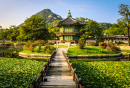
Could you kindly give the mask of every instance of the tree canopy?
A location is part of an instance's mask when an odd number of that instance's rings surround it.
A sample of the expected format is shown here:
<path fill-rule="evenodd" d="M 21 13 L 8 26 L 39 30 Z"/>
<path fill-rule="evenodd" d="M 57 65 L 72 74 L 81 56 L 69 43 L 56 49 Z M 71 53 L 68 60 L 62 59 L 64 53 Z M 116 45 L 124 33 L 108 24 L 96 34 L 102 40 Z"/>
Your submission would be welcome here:
<path fill-rule="evenodd" d="M 85 39 L 85 40 L 89 37 L 87 36 L 91 36 L 96 37 L 96 41 L 101 41 L 103 37 L 103 30 L 99 25 L 97 22 L 87 18 L 79 17 L 81 18 L 76 18 L 77 20 L 83 22 L 87 24 L 83 27 L 81 27 L 80 31 L 81 33 L 82 31 L 83 35 L 81 35 L 81 39 Z"/>
<path fill-rule="evenodd" d="M 110 36 L 115 35 L 124 35 L 128 34 L 126 25 L 127 25 L 126 21 L 125 20 L 121 18 L 122 19 L 118 19 L 117 21 L 118 22 L 111 25 L 113 26 L 104 31 L 104 33 L 110 35 Z"/>
<path fill-rule="evenodd" d="M 20 30 L 20 35 L 18 39 L 21 40 L 25 41 L 30 40 L 32 41 L 41 39 L 42 40 L 47 40 L 49 35 L 48 29 L 46 27 L 46 19 L 45 21 L 44 17 L 41 17 L 39 16 L 34 15 L 32 16 L 29 18 L 28 18 L 25 20 L 23 25 L 21 25 Z"/>

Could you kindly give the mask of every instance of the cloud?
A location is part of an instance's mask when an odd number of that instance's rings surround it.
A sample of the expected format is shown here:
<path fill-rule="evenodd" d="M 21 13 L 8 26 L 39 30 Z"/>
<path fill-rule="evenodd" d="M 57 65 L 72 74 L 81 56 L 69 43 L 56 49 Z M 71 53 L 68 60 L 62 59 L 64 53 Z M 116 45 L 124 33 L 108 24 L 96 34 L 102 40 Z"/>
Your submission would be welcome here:
<path fill-rule="evenodd" d="M 66 3 L 60 0 L 54 0 L 57 4 L 65 7 L 68 5 Z"/>

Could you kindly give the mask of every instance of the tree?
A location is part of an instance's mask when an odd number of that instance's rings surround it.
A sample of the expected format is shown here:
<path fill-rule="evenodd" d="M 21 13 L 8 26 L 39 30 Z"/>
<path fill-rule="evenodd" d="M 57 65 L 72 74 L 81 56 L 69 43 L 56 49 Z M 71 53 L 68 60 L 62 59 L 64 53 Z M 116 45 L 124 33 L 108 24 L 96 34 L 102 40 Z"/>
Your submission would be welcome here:
<path fill-rule="evenodd" d="M 56 37 L 56 32 L 60 31 L 59 30 L 59 27 L 56 26 L 57 23 L 61 21 L 60 20 L 56 20 L 52 22 L 48 28 L 50 35 L 50 39 L 52 39 Z"/>
<path fill-rule="evenodd" d="M 17 37 L 20 35 L 20 31 L 18 26 L 13 25 L 11 26 L 10 26 L 8 35 L 11 35 L 9 36 L 7 37 L 9 38 L 13 41 L 17 41 Z"/>
<path fill-rule="evenodd" d="M 56 26 L 57 23 L 61 21 L 60 20 L 57 20 L 53 21 L 49 27 L 48 26 L 49 32 L 54 32 L 55 33 L 59 31 L 59 27 Z"/>
<path fill-rule="evenodd" d="M 129 37 L 129 33 L 130 23 L 130 5 L 120 4 L 119 7 L 119 11 L 117 12 L 119 12 L 122 17 L 123 15 L 124 20 L 127 22 L 128 34 L 128 44 L 130 47 L 129 39 L 130 41 Z"/>
<path fill-rule="evenodd" d="M 110 35 L 110 36 L 117 35 L 126 35 L 127 33 L 127 29 L 126 24 L 127 26 L 125 19 L 124 21 L 121 17 L 121 19 L 117 19 L 117 23 L 112 24 L 112 27 L 111 27 L 104 31 L 104 33 Z"/>
<path fill-rule="evenodd" d="M 18 38 L 19 40 L 28 41 L 28 40 L 30 41 L 41 40 L 39 39 L 44 40 L 48 40 L 49 36 L 49 33 L 47 28 L 46 27 L 46 19 L 45 21 L 44 17 L 41 17 L 39 16 L 34 15 L 32 16 L 29 18 L 28 18 L 25 20 L 23 25 L 21 25 L 20 30 L 20 36 Z"/>
<path fill-rule="evenodd" d="M 89 34 L 89 36 L 97 37 L 96 38 L 97 43 L 98 42 L 103 40 L 103 30 L 96 21 L 95 21 L 88 19 L 88 22 L 86 22 L 86 25 L 83 30 L 83 28 L 79 31 L 85 32 L 82 34 L 86 34 L 85 33 L 88 34 Z M 88 33 L 86 33 L 86 32 L 87 32 Z"/>

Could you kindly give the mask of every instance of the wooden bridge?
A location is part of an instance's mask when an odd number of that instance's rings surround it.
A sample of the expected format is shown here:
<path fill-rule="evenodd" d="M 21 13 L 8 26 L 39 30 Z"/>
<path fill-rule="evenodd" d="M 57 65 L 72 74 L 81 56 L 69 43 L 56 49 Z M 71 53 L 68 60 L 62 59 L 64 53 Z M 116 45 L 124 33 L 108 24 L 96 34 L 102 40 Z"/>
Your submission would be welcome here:
<path fill-rule="evenodd" d="M 41 73 L 37 79 L 35 80 L 34 81 L 32 84 L 31 88 L 82 88 L 82 86 L 79 82 L 79 80 L 76 74 L 76 73 L 72 67 L 67 57 L 64 53 L 65 51 L 66 53 L 67 49 L 63 48 L 58 48 L 58 50 L 52 54 L 51 58 L 49 59 L 47 63 L 44 67 L 44 68 L 41 72 Z M 62 52 L 63 50 L 64 52 Z"/>
<path fill-rule="evenodd" d="M 64 49 L 59 48 L 56 53 L 55 57 L 54 57 L 52 62 L 51 63 L 49 68 L 45 77 L 45 80 L 41 83 L 40 88 L 49 88 L 47 87 L 52 88 L 76 88 L 76 85 L 74 81 L 73 82 L 73 77 L 70 72 L 70 68 L 69 70 L 68 65 L 65 58 L 62 53 L 62 50 Z"/>

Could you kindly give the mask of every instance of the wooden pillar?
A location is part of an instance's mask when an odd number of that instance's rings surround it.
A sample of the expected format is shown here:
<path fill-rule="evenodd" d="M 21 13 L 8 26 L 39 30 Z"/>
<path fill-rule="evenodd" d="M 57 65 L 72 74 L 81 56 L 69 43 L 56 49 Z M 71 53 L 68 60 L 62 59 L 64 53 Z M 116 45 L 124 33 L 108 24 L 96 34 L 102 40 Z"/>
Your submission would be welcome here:
<path fill-rule="evenodd" d="M 74 34 L 73 36 L 73 41 L 74 39 Z"/>
<path fill-rule="evenodd" d="M 74 26 L 73 28 L 73 34 L 74 32 Z"/>
<path fill-rule="evenodd" d="M 63 42 L 64 40 L 64 34 L 63 36 Z"/>

